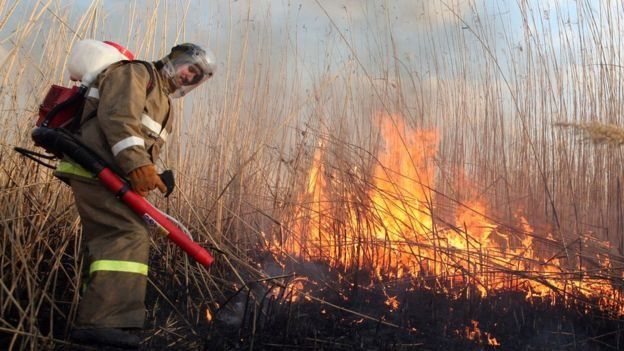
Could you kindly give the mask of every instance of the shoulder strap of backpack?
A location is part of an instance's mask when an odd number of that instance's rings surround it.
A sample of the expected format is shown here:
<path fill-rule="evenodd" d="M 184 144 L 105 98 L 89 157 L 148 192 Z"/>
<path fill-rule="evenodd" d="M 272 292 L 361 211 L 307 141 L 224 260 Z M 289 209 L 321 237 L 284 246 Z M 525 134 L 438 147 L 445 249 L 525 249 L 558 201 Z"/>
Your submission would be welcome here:
<path fill-rule="evenodd" d="M 124 60 L 120 62 L 123 64 L 134 63 L 138 63 L 144 65 L 148 71 L 150 76 L 150 79 L 148 83 L 146 91 L 146 95 L 148 95 L 152 91 L 154 87 L 154 83 L 155 79 L 153 67 L 152 67 L 151 63 L 145 61 L 137 60 L 130 61 L 128 60 Z"/>

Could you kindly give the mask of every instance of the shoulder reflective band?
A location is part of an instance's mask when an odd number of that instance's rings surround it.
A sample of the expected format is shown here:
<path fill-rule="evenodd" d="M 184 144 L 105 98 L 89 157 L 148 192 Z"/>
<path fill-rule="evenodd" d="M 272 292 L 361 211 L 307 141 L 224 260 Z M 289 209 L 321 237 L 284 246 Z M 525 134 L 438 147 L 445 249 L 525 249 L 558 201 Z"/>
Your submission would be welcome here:
<path fill-rule="evenodd" d="M 85 178 L 96 179 L 95 175 L 85 169 L 81 166 L 69 161 L 61 160 L 57 166 L 55 171 L 62 173 L 71 174 Z"/>
<path fill-rule="evenodd" d="M 93 262 L 90 266 L 89 274 L 92 274 L 97 271 L 109 271 L 124 272 L 141 274 L 147 276 L 148 270 L 148 265 L 142 263 L 136 262 L 127 261 L 111 260 L 98 260 Z"/>

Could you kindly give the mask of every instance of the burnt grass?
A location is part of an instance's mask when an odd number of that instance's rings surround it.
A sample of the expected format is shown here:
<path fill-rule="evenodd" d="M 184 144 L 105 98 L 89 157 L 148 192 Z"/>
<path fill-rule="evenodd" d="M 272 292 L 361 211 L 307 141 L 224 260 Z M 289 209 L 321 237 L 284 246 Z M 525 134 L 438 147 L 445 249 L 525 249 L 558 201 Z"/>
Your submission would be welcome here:
<path fill-rule="evenodd" d="M 298 271 L 307 273 L 292 278 L 303 282 L 303 290 L 315 298 L 310 299 L 283 288 L 289 281 L 250 283 L 251 289 L 232 291 L 226 300 L 218 302 L 219 308 L 205 301 L 199 304 L 200 310 L 210 308 L 215 318 L 209 323 L 204 315 L 193 323 L 194 334 L 178 322 L 179 328 L 174 334 L 162 333 L 148 337 L 142 346 L 147 350 L 162 348 L 204 350 L 465 350 L 613 350 L 624 349 L 624 321 L 585 302 L 561 304 L 539 299 L 527 301 L 523 292 L 502 292 L 481 298 L 471 286 L 456 289 L 453 297 L 441 291 L 439 282 L 432 287 L 422 283 L 418 287 L 414 278 L 386 282 L 353 284 L 334 271 L 321 264 L 298 266 Z M 172 317 L 166 306 L 162 306 L 152 321 L 155 330 L 164 323 L 157 315 Z M 394 310 L 386 304 L 387 296 L 394 296 L 400 305 Z M 488 345 L 488 335 L 500 344 Z M 182 304 L 178 309 L 188 308 Z"/>
<path fill-rule="evenodd" d="M 146 329 L 142 333 L 141 350 L 520 350 L 624 350 L 624 320 L 584 302 L 561 304 L 539 299 L 527 300 L 524 292 L 502 292 L 481 298 L 473 287 L 455 287 L 452 298 L 442 283 L 415 277 L 372 283 L 361 278 L 372 275 L 368 272 L 339 272 L 322 263 L 297 265 L 288 268 L 296 275 L 273 281 L 249 282 L 250 289 L 226 290 L 226 298 L 214 302 L 194 284 L 189 284 L 184 276 L 162 262 L 153 262 L 148 289 Z M 62 314 L 49 314 L 52 309 L 43 308 L 38 323 L 44 335 L 53 315 L 55 340 L 41 344 L 42 349 L 69 350 L 116 350 L 112 348 L 92 348 L 70 344 L 68 338 L 69 322 Z M 63 312 L 69 312 L 69 290 L 60 283 L 55 290 L 56 301 L 68 301 L 57 306 Z M 288 288 L 295 281 L 303 282 L 301 288 L 315 299 L 306 298 Z M 393 309 L 385 303 L 389 295 L 395 297 L 399 307 Z M 0 334 L 0 346 L 6 346 L 11 335 Z M 488 335 L 501 345 L 488 345 Z M 209 322 L 206 316 L 207 308 L 212 312 L 213 320 Z M 10 320 L 18 318 L 17 314 L 4 317 Z M 478 322 L 479 334 L 473 327 Z M 277 277 L 286 272 L 274 272 Z"/>
<path fill-rule="evenodd" d="M 276 312 L 271 316 L 261 316 L 256 322 L 255 334 L 250 320 L 238 328 L 215 324 L 206 339 L 206 349 L 250 349 L 253 342 L 254 349 L 273 350 L 296 350 L 301 349 L 324 350 L 408 350 L 412 349 L 437 350 L 585 350 L 620 349 L 622 323 L 603 319 L 599 314 L 583 314 L 542 304 L 530 304 L 523 302 L 524 297 L 518 294 L 506 293 L 477 302 L 464 299 L 451 300 L 443 296 L 424 292 L 411 292 L 402 299 L 403 308 L 391 313 L 379 295 L 367 294 L 355 303 L 342 303 L 346 307 L 374 316 L 379 316 L 379 321 L 370 321 L 316 302 L 305 301 Z M 471 329 L 472 320 L 477 320 L 482 333 L 486 331 L 499 342 L 501 346 L 489 346 L 483 333 L 472 340 L 468 340 L 466 328 Z M 397 324 L 403 328 L 384 325 L 381 321 Z"/>

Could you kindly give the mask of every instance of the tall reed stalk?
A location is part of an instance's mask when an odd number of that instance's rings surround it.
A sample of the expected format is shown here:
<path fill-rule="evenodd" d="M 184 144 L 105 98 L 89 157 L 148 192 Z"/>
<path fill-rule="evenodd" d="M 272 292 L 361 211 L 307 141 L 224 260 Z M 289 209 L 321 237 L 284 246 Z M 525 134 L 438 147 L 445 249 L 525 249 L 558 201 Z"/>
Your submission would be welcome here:
<path fill-rule="evenodd" d="M 74 319 L 82 269 L 80 225 L 69 190 L 47 170 L 15 155 L 12 146 L 32 146 L 28 136 L 39 102 L 51 84 L 67 84 L 66 57 L 73 44 L 82 37 L 118 41 L 144 60 L 160 59 L 173 44 L 186 41 L 206 42 L 217 54 L 219 67 L 216 77 L 185 100 L 175 102 L 176 132 L 162 160 L 176 172 L 179 186 L 172 199 L 150 198 L 159 206 L 188 225 L 197 241 L 216 249 L 217 266 L 206 273 L 163 239 L 153 237 L 150 305 L 155 308 L 148 323 L 170 342 L 178 329 L 197 331 L 208 323 L 204 315 L 246 283 L 265 277 L 259 248 L 267 242 L 282 242 L 293 234 L 292 217 L 302 206 L 314 210 L 319 204 L 300 202 L 316 147 L 322 146 L 327 172 L 341 174 L 344 185 L 335 195 L 335 211 L 327 215 L 344 224 L 346 200 L 363 204 L 373 183 L 372 170 L 380 164 L 376 156 L 385 146 L 378 119 L 399 116 L 412 128 L 439 131 L 438 152 L 430 162 L 437 180 L 426 205 L 437 219 L 443 220 L 469 199 L 482 199 L 489 204 L 487 215 L 507 226 L 518 226 L 515 215 L 520 211 L 534 226 L 554 233 L 570 265 L 575 266 L 583 255 L 569 248 L 588 234 L 611 243 L 615 269 L 620 269 L 624 238 L 621 181 L 623 155 L 621 148 L 602 148 L 582 143 L 554 123 L 588 126 L 598 123 L 622 126 L 621 54 L 624 7 L 618 2 L 549 3 L 548 10 L 529 0 L 518 1 L 499 12 L 471 2 L 448 5 L 419 3 L 419 15 L 366 5 L 338 10 L 325 1 L 288 7 L 283 11 L 255 2 L 133 2 L 113 7 L 102 1 L 69 3 L 59 0 L 0 2 L 0 45 L 9 51 L 0 66 L 0 248 L 0 346 L 10 349 L 40 349 L 62 344 Z M 383 252 L 367 236 L 366 229 L 379 220 L 363 205 L 359 210 L 358 252 Z M 337 225 L 333 239 L 335 254 L 362 257 L 347 252 L 345 228 Z M 325 27 L 311 43 L 303 10 L 313 13 Z M 474 243 L 475 251 L 464 259 L 476 263 L 487 254 Z M 444 249 L 440 233 L 432 233 L 430 245 Z M 411 23 L 408 42 L 400 25 L 402 18 Z M 523 27 L 520 37 L 515 32 L 513 15 Z M 577 14 L 577 22 L 570 22 L 570 12 Z"/>

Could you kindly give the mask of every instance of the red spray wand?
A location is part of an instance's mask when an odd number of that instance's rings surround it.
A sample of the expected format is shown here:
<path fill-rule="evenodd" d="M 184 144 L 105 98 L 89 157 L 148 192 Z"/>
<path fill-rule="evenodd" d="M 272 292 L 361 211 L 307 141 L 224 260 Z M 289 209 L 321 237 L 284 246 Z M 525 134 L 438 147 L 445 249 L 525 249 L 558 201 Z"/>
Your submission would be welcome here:
<path fill-rule="evenodd" d="M 214 262 L 214 258 L 203 248 L 192 240 L 180 229 L 144 198 L 131 190 L 129 184 L 109 168 L 105 166 L 103 162 L 89 150 L 82 145 L 69 134 L 60 129 L 52 129 L 45 127 L 36 127 L 32 133 L 32 138 L 38 144 L 58 154 L 65 154 L 84 168 L 97 176 L 105 186 L 126 204 L 145 221 L 147 225 L 165 236 L 201 264 L 208 268 Z"/>

